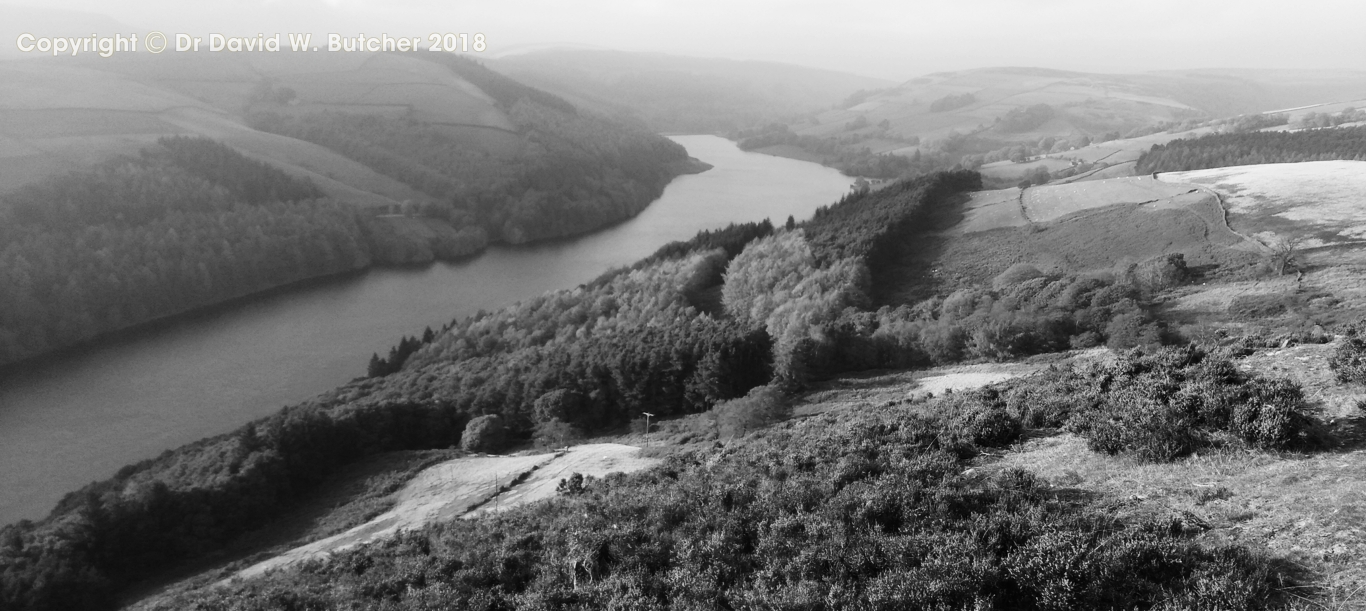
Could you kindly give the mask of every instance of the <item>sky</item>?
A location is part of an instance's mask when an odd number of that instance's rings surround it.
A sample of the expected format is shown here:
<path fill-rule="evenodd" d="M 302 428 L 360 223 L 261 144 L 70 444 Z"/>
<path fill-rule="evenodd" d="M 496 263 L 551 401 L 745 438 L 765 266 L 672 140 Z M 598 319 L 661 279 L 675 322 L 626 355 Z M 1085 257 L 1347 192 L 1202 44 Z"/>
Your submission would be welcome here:
<path fill-rule="evenodd" d="M 432 32 L 484 33 L 492 55 L 538 45 L 562 44 L 707 57 L 777 61 L 899 80 L 930 72 L 1005 65 L 1103 72 L 1201 68 L 1366 69 L 1366 3 L 1359 0 L 1237 0 L 876 0 L 832 2 L 761 0 L 500 0 L 492 3 L 461 0 L 219 0 L 213 3 L 178 0 L 47 0 L 41 7 L 100 14 L 136 28 L 201 35 L 305 32 L 425 37 Z M 53 30 L 52 19 L 33 19 L 31 9 L 5 21 L 0 33 L 10 38 L 14 29 Z M 8 5 L 41 5 L 0 0 L 0 17 Z M 57 20 L 82 21 L 75 14 Z"/>

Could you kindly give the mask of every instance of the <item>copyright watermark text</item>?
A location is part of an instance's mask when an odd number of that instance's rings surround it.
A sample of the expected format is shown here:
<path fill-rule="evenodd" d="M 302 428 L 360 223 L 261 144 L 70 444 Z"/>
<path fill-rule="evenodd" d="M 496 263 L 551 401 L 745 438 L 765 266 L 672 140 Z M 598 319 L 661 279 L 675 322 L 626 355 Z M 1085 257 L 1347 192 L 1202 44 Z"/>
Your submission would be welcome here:
<path fill-rule="evenodd" d="M 19 52 L 61 56 L 92 54 L 107 58 L 119 53 L 210 52 L 244 53 L 251 52 L 478 52 L 487 50 L 487 37 L 482 33 L 435 32 L 422 36 L 392 36 L 386 33 L 376 36 L 329 33 L 319 40 L 313 33 L 292 33 L 258 34 L 254 36 L 228 36 L 217 33 L 198 35 L 187 33 L 167 34 L 153 30 L 145 35 L 133 34 L 94 35 L 83 37 L 50 37 L 24 33 L 17 36 L 16 45 Z"/>

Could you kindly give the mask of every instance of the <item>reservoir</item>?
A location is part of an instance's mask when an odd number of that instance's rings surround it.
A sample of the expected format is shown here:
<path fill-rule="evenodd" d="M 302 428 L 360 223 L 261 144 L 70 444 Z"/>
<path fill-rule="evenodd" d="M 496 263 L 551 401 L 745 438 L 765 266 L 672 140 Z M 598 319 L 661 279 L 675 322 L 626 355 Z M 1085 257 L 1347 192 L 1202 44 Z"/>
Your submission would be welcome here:
<path fill-rule="evenodd" d="M 363 375 L 370 354 L 386 352 L 403 335 L 413 335 L 482 310 L 490 310 L 549 291 L 585 283 L 609 269 L 636 261 L 668 242 L 690 238 L 700 230 L 767 218 L 780 225 L 790 214 L 800 220 L 847 192 L 853 180 L 818 164 L 740 151 L 732 142 L 715 136 L 674 136 L 693 156 L 715 166 L 706 173 L 677 177 L 643 213 L 625 223 L 579 238 L 526 246 L 496 247 L 469 261 L 411 269 L 383 269 L 268 296 L 208 314 L 181 319 L 133 336 L 120 338 L 0 378 L 0 524 L 43 517 L 63 495 L 90 482 L 112 476 L 120 467 L 202 438 L 224 432 Z"/>

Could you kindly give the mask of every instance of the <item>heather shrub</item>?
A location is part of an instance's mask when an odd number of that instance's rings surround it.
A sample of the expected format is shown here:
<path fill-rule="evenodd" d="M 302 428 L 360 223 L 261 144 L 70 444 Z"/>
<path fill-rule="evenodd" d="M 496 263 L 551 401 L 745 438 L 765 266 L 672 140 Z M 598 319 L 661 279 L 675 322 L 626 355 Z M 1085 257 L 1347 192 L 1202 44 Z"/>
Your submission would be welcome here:
<path fill-rule="evenodd" d="M 954 412 L 949 420 L 949 429 L 978 447 L 1002 447 L 1010 445 L 1020 437 L 1022 430 L 1020 419 L 1009 412 L 1006 403 L 995 389 L 984 389 L 952 396 L 945 401 L 953 405 L 950 411 Z"/>
<path fill-rule="evenodd" d="M 1347 328 L 1345 336 L 1338 344 L 1329 360 L 1329 366 L 1333 371 L 1337 380 L 1342 383 L 1361 383 L 1366 382 L 1366 339 L 1361 336 L 1360 322 Z"/>
<path fill-rule="evenodd" d="M 1196 426 L 1196 419 L 1184 410 L 1138 392 L 1130 391 L 1119 397 L 1108 400 L 1107 410 L 1093 416 L 1094 420 L 1085 428 L 1089 449 L 1110 454 L 1126 454 L 1148 462 L 1169 462 L 1188 455 L 1202 445 Z"/>
<path fill-rule="evenodd" d="M 1234 406 L 1228 428 L 1249 444 L 1266 449 L 1285 449 L 1291 445 L 1308 429 L 1309 423 L 1303 408 L 1303 393 L 1299 386 L 1287 380 L 1254 380 L 1245 385 L 1246 396 L 1243 401 Z"/>
<path fill-rule="evenodd" d="M 1090 411 L 1099 400 L 1090 380 L 1068 369 L 1055 368 L 1034 380 L 1010 385 L 1002 392 L 1008 411 L 1016 416 L 1023 425 L 1035 428 L 1059 428 L 1065 426 L 1075 413 Z"/>
<path fill-rule="evenodd" d="M 1113 318 L 1105 327 L 1106 344 L 1110 349 L 1121 350 L 1137 347 L 1156 347 L 1161 345 L 1161 328 L 1156 322 L 1149 320 L 1145 314 L 1135 308 Z"/>
<path fill-rule="evenodd" d="M 1063 502 L 1034 475 L 1014 468 L 984 478 L 963 474 L 971 465 L 943 442 L 961 426 L 987 433 L 1011 429 L 999 415 L 1011 409 L 1003 393 L 957 393 L 920 405 L 830 412 L 763 430 L 710 450 L 670 455 L 655 469 L 591 480 L 569 475 L 554 499 L 474 520 L 454 520 L 408 531 L 390 543 L 343 551 L 305 566 L 284 567 L 253 581 L 173 594 L 153 605 L 157 610 L 186 609 L 476 608 L 761 609 L 1265 609 L 1278 607 L 1278 573 L 1267 559 L 1233 547 L 1213 547 L 1170 518 L 1137 519 L 1115 513 L 1110 505 L 1086 498 Z"/>
<path fill-rule="evenodd" d="M 1243 373 L 1225 358 L 1215 357 L 1199 347 L 1187 346 L 1146 352 L 1134 349 L 1110 365 L 1081 368 L 1054 368 L 1010 384 L 1001 391 L 1006 411 L 1030 427 L 1062 427 L 1084 437 L 1093 451 L 1132 456 L 1146 461 L 1161 462 L 1175 460 L 1212 444 L 1242 442 L 1253 448 L 1282 450 L 1308 439 L 1315 423 L 1308 413 L 1301 389 L 1291 381 L 1269 379 Z"/>

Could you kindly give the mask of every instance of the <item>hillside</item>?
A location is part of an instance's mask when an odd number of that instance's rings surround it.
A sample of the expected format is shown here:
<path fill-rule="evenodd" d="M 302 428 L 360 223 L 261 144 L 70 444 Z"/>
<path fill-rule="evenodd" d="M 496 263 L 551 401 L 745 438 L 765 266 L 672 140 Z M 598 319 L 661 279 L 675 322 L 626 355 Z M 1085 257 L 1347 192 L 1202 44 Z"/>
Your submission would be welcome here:
<path fill-rule="evenodd" d="M 1166 254 L 1181 253 L 1188 265 L 1229 277 L 1253 273 L 1279 240 L 1293 240 L 1305 264 L 1330 264 L 1345 257 L 1355 260 L 1350 248 L 1360 245 L 1360 229 L 1354 202 L 1366 161 L 1324 161 L 1234 167 L 1188 172 L 1163 172 L 1157 180 L 1149 176 L 1093 179 L 1076 182 L 975 192 L 963 205 L 958 216 L 907 253 L 910 262 L 896 283 L 906 295 L 926 295 L 985 283 L 1019 262 L 1028 263 L 1053 274 L 1102 270 Z"/>
<path fill-rule="evenodd" d="M 578 109 L 562 99 L 504 77 L 466 59 L 377 54 L 280 55 L 185 53 L 163 57 L 53 58 L 0 62 L 0 182 L 0 260 L 14 288 L 0 300 L 0 366 L 51 352 L 116 331 L 313 278 L 359 271 L 373 264 L 419 264 L 469 256 L 496 242 L 517 244 L 587 232 L 633 217 L 656 198 L 675 175 L 704 170 L 681 146 L 635 126 Z M 299 221 L 284 206 L 317 199 L 328 220 L 312 228 L 322 239 L 267 247 L 246 228 L 270 217 L 273 231 L 298 232 L 324 218 L 316 212 Z M 294 182 L 293 195 L 249 196 L 253 188 Z M 180 151 L 187 135 L 211 144 Z M 248 221 L 237 205 L 254 206 L 259 219 Z M 104 208 L 139 212 L 128 217 L 105 214 Z M 210 219 L 206 209 L 244 218 Z"/>
<path fill-rule="evenodd" d="M 1353 528 L 1355 514 L 1332 511 L 1349 505 L 1361 460 L 1359 442 L 1287 456 L 1242 447 L 1210 448 L 1172 461 L 1137 458 L 1133 449 L 1105 449 L 1101 427 L 1056 425 L 1063 419 L 1084 420 L 1083 402 L 1058 391 L 1089 392 L 1111 410 L 1121 392 L 1159 402 L 1163 392 L 1143 389 L 1143 382 L 1162 377 L 1186 390 L 1210 384 L 1194 401 L 1209 401 L 1232 388 L 1276 385 L 1256 372 L 1261 359 L 1232 360 L 1198 351 L 1169 351 L 1092 360 L 1084 355 L 1022 366 L 1017 379 L 935 398 L 915 397 L 917 382 L 891 376 L 845 378 L 798 400 L 805 416 L 711 446 L 678 446 L 660 466 L 631 477 L 583 478 L 580 485 L 564 484 L 554 498 L 480 519 L 433 523 L 379 543 L 258 577 L 183 590 L 137 605 L 141 610 L 190 607 L 264 609 L 281 599 L 319 606 L 389 604 L 400 608 L 489 602 L 521 608 L 548 599 L 587 608 L 616 604 L 670 608 L 722 599 L 731 605 L 796 599 L 817 608 L 844 608 L 872 601 L 890 608 L 962 605 L 1029 609 L 1167 605 L 1174 608 L 1307 609 L 1321 600 L 1350 606 L 1361 599 L 1351 591 L 1362 543 Z M 704 420 L 675 422 L 651 438 L 668 446 L 681 428 L 717 435 Z M 1332 497 L 1306 495 L 1311 486 L 1331 486 Z M 1292 501 L 1309 504 L 1305 514 L 1285 508 Z M 1293 557 L 1298 570 L 1272 559 Z"/>
<path fill-rule="evenodd" d="M 850 74 L 769 62 L 695 58 L 661 54 L 566 48 L 544 48 L 504 54 L 489 65 L 497 71 L 587 105 L 630 115 L 657 131 L 681 133 L 725 133 L 824 109 L 839 103 L 856 91 L 886 87 L 891 82 Z"/>
<path fill-rule="evenodd" d="M 1286 455 L 1326 463 L 1354 451 L 1358 363 L 1366 362 L 1366 344 L 1341 325 L 1366 313 L 1366 275 L 1348 254 L 1358 247 L 1346 238 L 1325 258 L 1281 259 L 1259 225 L 1292 222 L 1323 239 L 1331 230 L 1349 237 L 1358 219 L 1343 203 L 1359 190 L 1356 163 L 1337 160 L 984 191 L 981 174 L 942 172 L 855 192 L 821 209 L 809 221 L 776 227 L 764 221 L 703 234 L 587 284 L 461 320 L 419 339 L 406 339 L 372 375 L 223 435 L 166 452 L 65 497 L 45 520 L 0 530 L 0 599 L 8 608 L 102 607 L 148 582 L 178 581 L 173 572 L 204 565 L 206 573 L 150 600 L 150 608 L 269 608 L 277 599 L 313 606 L 526 606 L 544 600 L 569 600 L 584 607 L 625 601 L 880 601 L 889 607 L 1014 602 L 1023 608 L 1101 608 L 1120 602 L 1188 609 L 1239 596 L 1235 608 L 1294 608 L 1295 596 L 1345 595 L 1331 559 L 1357 559 L 1355 541 L 1313 546 L 1304 570 L 1288 571 L 1285 538 L 1241 537 L 1234 526 L 1250 520 L 1260 529 L 1286 524 L 1279 493 L 1289 500 L 1300 488 L 1252 488 L 1227 472 L 1200 471 L 1213 459 L 1269 472 L 1296 471 Z M 442 521 L 466 512 L 479 497 L 479 479 L 412 469 L 386 498 L 328 522 L 336 526 L 273 551 L 216 564 L 325 491 L 330 476 L 392 453 L 460 446 L 471 453 L 542 449 L 509 458 L 508 500 L 539 498 L 560 485 L 539 470 L 558 461 L 548 449 L 596 436 L 635 445 L 666 435 L 685 450 L 634 476 L 566 479 L 555 498 L 470 520 Z M 1333 340 L 1329 362 L 1338 377 L 1275 378 L 1297 362 L 1277 360 L 1278 350 Z M 1114 486 L 1137 473 L 1177 490 L 1132 501 Z M 1300 531 L 1337 537 L 1342 529 L 1328 500 Z M 210 587 L 261 560 L 283 568 Z M 1058 466 L 1065 460 L 1097 460 L 1076 478 Z M 908 385 L 905 370 L 955 366 Z M 948 392 L 995 379 L 1004 385 L 982 392 Z M 643 437 L 642 411 L 655 417 L 656 438 Z M 329 547 L 337 552 L 317 562 L 293 563 Z M 356 546 L 402 522 L 408 530 Z M 1037 463 L 1039 474 L 992 465 Z M 1085 349 L 1073 364 L 1056 353 Z M 1310 180 L 1316 193 L 1304 199 L 1300 183 Z"/>
<path fill-rule="evenodd" d="M 1304 453 L 1321 462 L 1359 439 L 1332 419 L 1351 415 L 1357 390 L 1320 379 L 1280 382 L 1265 359 L 1244 369 L 1235 359 L 1274 346 L 1324 341 L 1326 327 L 1363 311 L 1366 277 L 1349 265 L 1310 269 L 1300 284 L 1265 271 L 1266 250 L 1238 230 L 1281 209 L 1256 209 L 1224 220 L 1220 198 L 1198 183 L 1134 178 L 996 192 L 981 191 L 977 173 L 936 174 L 845 197 L 793 228 L 757 224 L 710 232 L 583 286 L 457 322 L 426 338 L 396 367 L 232 432 L 168 452 L 67 497 L 46 520 L 6 527 L 0 554 L 7 604 L 25 610 L 95 605 L 184 563 L 206 563 L 311 499 L 329 475 L 386 453 L 463 445 L 469 448 L 555 447 L 582 435 L 618 434 L 644 410 L 659 419 L 654 437 L 618 436 L 629 444 L 668 439 L 687 450 L 636 476 L 578 479 L 537 475 L 557 458 L 543 451 L 506 459 L 509 471 L 531 473 L 509 484 L 507 499 L 539 498 L 560 478 L 556 497 L 481 518 L 446 522 L 471 504 L 422 490 L 479 492 L 479 480 L 428 469 L 375 508 L 274 561 L 282 570 L 210 586 L 254 563 L 238 560 L 146 601 L 147 608 L 264 608 L 283 598 L 325 607 L 390 601 L 402 607 L 469 604 L 492 597 L 515 607 L 554 597 L 594 607 L 638 595 L 650 600 L 880 600 L 891 606 L 1013 600 L 1027 608 L 1108 606 L 1119 600 L 1188 608 L 1240 592 L 1236 608 L 1286 608 L 1306 588 L 1340 583 L 1326 554 L 1289 573 L 1258 538 L 1223 539 L 1240 521 L 1275 528 L 1280 509 L 1241 509 L 1226 500 L 1268 502 L 1279 493 L 1201 470 L 1211 460 L 1287 465 L 1281 453 Z M 1023 360 L 1002 369 L 943 369 L 909 385 L 904 374 L 847 376 L 853 372 Z M 1127 472 L 1179 488 L 1132 502 L 1112 487 Z M 1077 566 L 1049 561 L 1073 546 L 1096 550 Z M 1078 476 L 1058 468 L 1059 456 L 1100 461 Z M 946 391 L 1039 371 L 982 393 Z M 1030 356 L 1101 346 L 1075 361 Z M 406 519 L 411 530 L 350 547 Z M 1257 185 L 1262 197 L 1289 198 L 1283 182 Z M 1336 165 L 1323 165 L 1316 180 L 1353 180 Z M 337 552 L 315 563 L 292 563 L 332 544 Z M 670 575 L 707 575 L 704 566 L 724 567 L 724 576 L 684 580 Z M 1355 547 L 1308 548 L 1352 559 Z M 1218 305 L 1216 293 L 1258 283 Z M 714 554 L 682 543 L 715 539 Z M 1205 497 L 1189 478 L 1216 482 Z M 1037 465 L 1040 476 L 997 465 Z M 929 243 L 949 249 L 936 253 L 906 246 Z"/>

